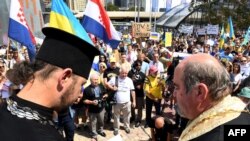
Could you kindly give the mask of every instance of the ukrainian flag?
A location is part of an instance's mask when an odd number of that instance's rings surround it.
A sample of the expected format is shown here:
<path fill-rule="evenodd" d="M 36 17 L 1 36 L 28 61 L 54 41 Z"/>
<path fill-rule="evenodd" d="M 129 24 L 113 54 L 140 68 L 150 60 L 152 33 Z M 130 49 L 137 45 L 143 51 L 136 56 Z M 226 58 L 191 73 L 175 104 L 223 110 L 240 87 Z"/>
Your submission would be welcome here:
<path fill-rule="evenodd" d="M 219 47 L 221 50 L 223 46 L 225 41 L 225 35 L 224 26 L 223 24 L 220 35 Z"/>
<path fill-rule="evenodd" d="M 230 38 L 235 39 L 234 31 L 231 15 L 228 19 L 227 28 L 226 29 L 226 33 L 228 33 Z"/>
<path fill-rule="evenodd" d="M 250 25 L 248 29 L 246 32 L 245 37 L 244 35 L 244 40 L 241 44 L 241 47 L 243 45 L 247 45 L 248 41 L 249 43 L 250 37 Z"/>
<path fill-rule="evenodd" d="M 92 45 L 93 45 L 93 43 L 85 30 L 80 23 L 73 14 L 64 2 L 63 0 L 52 0 L 52 3 L 50 15 L 50 19 L 49 26 L 52 27 L 60 29 L 70 33 L 79 37 Z"/>

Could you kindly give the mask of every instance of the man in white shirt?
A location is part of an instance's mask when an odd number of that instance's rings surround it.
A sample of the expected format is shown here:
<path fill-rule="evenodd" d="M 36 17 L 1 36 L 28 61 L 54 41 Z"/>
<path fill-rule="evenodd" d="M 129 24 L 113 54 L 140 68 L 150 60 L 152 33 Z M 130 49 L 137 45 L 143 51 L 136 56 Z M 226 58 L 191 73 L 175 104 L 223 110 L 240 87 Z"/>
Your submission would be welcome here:
<path fill-rule="evenodd" d="M 115 95 L 116 103 L 113 108 L 114 108 L 114 135 L 118 135 L 119 125 L 120 115 L 122 111 L 123 114 L 125 132 L 129 134 L 130 133 L 130 129 L 129 122 L 130 124 L 131 105 L 131 93 L 132 95 L 132 107 L 135 107 L 135 95 L 133 81 L 128 77 L 127 76 L 129 70 L 128 69 L 126 66 L 122 65 L 120 69 L 119 76 L 117 77 L 112 77 L 108 83 L 107 86 L 108 88 L 114 90 L 112 91 L 116 91 Z M 118 81 L 118 85 L 117 83 Z"/>

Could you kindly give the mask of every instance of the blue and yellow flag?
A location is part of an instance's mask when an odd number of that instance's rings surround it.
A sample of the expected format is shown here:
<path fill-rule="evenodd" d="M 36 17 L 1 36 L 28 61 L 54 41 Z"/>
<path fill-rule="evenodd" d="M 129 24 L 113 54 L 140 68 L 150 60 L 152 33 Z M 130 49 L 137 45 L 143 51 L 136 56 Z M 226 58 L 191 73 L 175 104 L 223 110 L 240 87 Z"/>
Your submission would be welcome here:
<path fill-rule="evenodd" d="M 60 29 L 75 35 L 84 40 L 92 45 L 93 45 L 93 43 L 85 30 L 80 23 L 73 14 L 64 2 L 63 0 L 52 0 L 52 3 L 50 15 L 50 19 L 49 26 L 52 27 Z"/>
<path fill-rule="evenodd" d="M 223 24 L 220 35 L 219 47 L 221 50 L 223 46 L 225 41 L 225 35 L 224 26 Z"/>
<path fill-rule="evenodd" d="M 250 38 L 250 25 L 249 27 L 245 34 L 244 39 L 245 40 L 241 43 L 241 47 L 243 45 L 245 45 L 249 42 Z"/>
<path fill-rule="evenodd" d="M 231 16 L 229 16 L 226 30 L 226 33 L 230 35 L 228 36 L 233 39 L 235 39 L 234 30 Z"/>

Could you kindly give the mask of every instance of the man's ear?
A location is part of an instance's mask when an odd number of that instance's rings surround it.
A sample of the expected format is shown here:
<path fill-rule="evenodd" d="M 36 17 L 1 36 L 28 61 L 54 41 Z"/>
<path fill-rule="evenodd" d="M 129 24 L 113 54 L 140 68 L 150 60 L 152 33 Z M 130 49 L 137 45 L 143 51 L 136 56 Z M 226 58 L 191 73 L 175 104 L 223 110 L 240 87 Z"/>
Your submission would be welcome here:
<path fill-rule="evenodd" d="M 62 91 L 65 86 L 67 86 L 67 84 L 69 81 L 67 80 L 71 80 L 68 78 L 72 77 L 73 71 L 72 73 L 72 69 L 68 68 L 64 69 L 63 70 L 59 72 L 57 79 L 57 89 L 58 91 Z"/>
<path fill-rule="evenodd" d="M 208 90 L 207 85 L 203 83 L 199 83 L 196 87 L 197 89 L 197 93 L 196 97 L 197 95 L 197 100 L 200 102 L 205 101 L 203 100 L 207 99 L 208 95 Z"/>
<path fill-rule="evenodd" d="M 68 82 L 69 78 L 72 77 L 73 73 L 72 69 L 68 68 L 67 68 L 63 70 L 60 75 L 58 79 L 58 80 L 61 86 L 62 85 L 63 87 L 64 84 Z"/>

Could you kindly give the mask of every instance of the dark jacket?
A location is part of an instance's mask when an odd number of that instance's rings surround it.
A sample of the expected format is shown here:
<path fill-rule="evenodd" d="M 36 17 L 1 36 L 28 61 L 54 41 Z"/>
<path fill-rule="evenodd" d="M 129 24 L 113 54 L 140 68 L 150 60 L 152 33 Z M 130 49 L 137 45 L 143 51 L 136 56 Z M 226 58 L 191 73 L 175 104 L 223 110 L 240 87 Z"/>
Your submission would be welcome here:
<path fill-rule="evenodd" d="M 11 114 L 11 112 L 7 110 L 7 103 L 3 103 L 0 107 L 0 140 L 3 141 L 62 141 L 64 140 L 63 136 L 59 133 L 55 127 L 50 124 L 46 123 L 47 124 L 43 124 L 36 120 L 32 119 L 32 120 L 25 118 L 21 118 L 16 115 Z M 21 99 L 16 96 L 13 96 L 12 99 L 17 102 L 17 105 L 21 107 L 28 107 L 32 109 L 33 111 L 37 111 L 40 115 L 48 119 L 52 120 L 52 116 L 53 110 L 31 102 Z"/>
<path fill-rule="evenodd" d="M 83 101 L 84 100 L 92 100 L 90 101 L 95 100 L 99 100 L 99 104 L 97 105 L 88 105 L 88 112 L 93 113 L 98 113 L 102 111 L 104 107 L 105 101 L 102 100 L 103 95 L 106 93 L 106 90 L 103 85 L 100 84 L 96 87 L 99 87 L 100 92 L 100 96 L 98 97 L 95 96 L 94 87 L 91 85 L 88 86 L 84 91 Z"/>
<path fill-rule="evenodd" d="M 136 97 L 144 97 L 144 93 L 143 86 L 145 79 L 146 75 L 145 77 L 145 74 L 140 71 L 136 71 L 133 69 L 129 71 L 128 76 L 128 77 L 132 79 L 135 89 Z M 139 85 L 141 85 L 141 89 L 137 89 L 138 84 Z"/>

